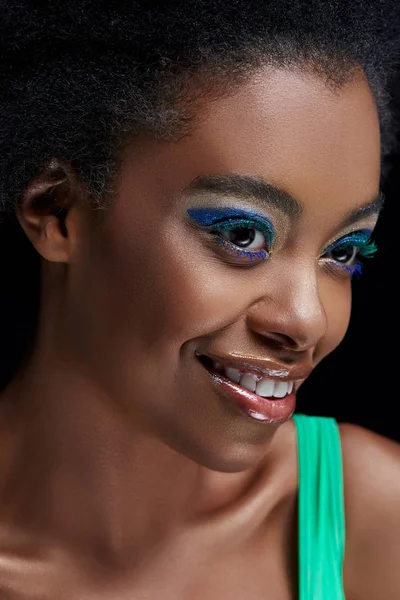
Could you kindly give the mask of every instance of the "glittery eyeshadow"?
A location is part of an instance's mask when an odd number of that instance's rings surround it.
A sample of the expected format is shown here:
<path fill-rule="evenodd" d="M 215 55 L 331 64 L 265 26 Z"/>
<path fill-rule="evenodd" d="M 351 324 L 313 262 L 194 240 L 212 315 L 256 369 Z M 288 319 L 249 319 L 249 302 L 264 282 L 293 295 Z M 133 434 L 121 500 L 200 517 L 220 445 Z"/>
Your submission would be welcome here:
<path fill-rule="evenodd" d="M 238 259 L 246 259 L 250 262 L 268 259 L 270 249 L 276 235 L 274 227 L 267 217 L 250 211 L 230 207 L 218 208 L 202 208 L 188 209 L 187 213 L 200 227 L 210 230 L 219 234 L 225 231 L 232 231 L 245 228 L 260 230 L 264 235 L 268 249 L 255 251 L 250 249 L 240 248 L 236 246 L 221 235 L 217 235 L 217 243 L 228 253 Z"/>
<path fill-rule="evenodd" d="M 329 246 L 324 252 L 328 252 L 338 248 L 352 246 L 358 247 L 360 253 L 364 256 L 370 256 L 375 253 L 377 249 L 376 244 L 372 241 L 370 241 L 370 237 L 372 232 L 371 230 L 360 230 L 353 233 L 349 234 L 338 240 Z"/>
<path fill-rule="evenodd" d="M 336 262 L 337 266 L 342 269 L 345 269 L 351 276 L 355 275 L 358 279 L 362 273 L 362 265 L 361 258 L 370 258 L 376 253 L 377 249 L 376 243 L 369 239 L 373 231 L 365 229 L 366 230 L 359 230 L 353 233 L 347 235 L 330 245 L 325 251 L 325 253 L 340 249 L 345 249 L 353 246 L 357 248 L 357 255 L 356 262 L 351 265 L 347 265 Z"/>
<path fill-rule="evenodd" d="M 187 212 L 200 226 L 207 228 L 218 226 L 219 230 L 238 228 L 246 226 L 251 227 L 260 227 L 267 236 L 271 242 L 275 236 L 275 231 L 271 222 L 263 215 L 240 209 L 227 207 L 225 208 L 204 208 L 188 209 Z"/>

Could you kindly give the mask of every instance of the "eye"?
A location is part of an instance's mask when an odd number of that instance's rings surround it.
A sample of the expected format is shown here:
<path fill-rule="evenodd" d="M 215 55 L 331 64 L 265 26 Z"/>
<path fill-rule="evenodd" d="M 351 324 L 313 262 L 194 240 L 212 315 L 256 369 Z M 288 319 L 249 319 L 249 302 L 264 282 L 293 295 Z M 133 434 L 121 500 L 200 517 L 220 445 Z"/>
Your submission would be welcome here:
<path fill-rule="evenodd" d="M 191 218 L 195 220 L 200 227 L 210 233 L 221 252 L 239 264 L 252 264 L 265 260 L 269 256 L 275 237 L 274 227 L 267 217 L 243 210 L 226 207 L 222 208 L 192 209 L 187 211 Z"/>
<path fill-rule="evenodd" d="M 234 229 L 222 231 L 220 235 L 229 242 L 234 245 L 249 250 L 262 250 L 266 248 L 266 242 L 264 234 L 261 231 L 254 228 L 246 227 L 239 227 Z"/>
<path fill-rule="evenodd" d="M 354 261 L 358 253 L 358 248 L 355 246 L 341 246 L 341 245 L 337 247 L 326 253 L 328 257 L 344 265 L 351 265 Z"/>
<path fill-rule="evenodd" d="M 362 273 L 363 259 L 372 257 L 376 253 L 377 249 L 375 242 L 370 240 L 372 230 L 359 230 L 345 236 L 336 241 L 327 248 L 321 258 L 328 264 L 330 268 L 340 272 L 345 275 L 355 276 L 359 277 Z"/>
<path fill-rule="evenodd" d="M 227 228 L 217 229 L 213 231 L 217 242 L 223 251 L 235 259 L 236 262 L 244 264 L 259 262 L 268 258 L 270 249 L 266 238 L 266 234 L 260 230 L 250 226 L 244 226 L 244 224 L 240 224 L 235 227 L 231 225 Z"/>

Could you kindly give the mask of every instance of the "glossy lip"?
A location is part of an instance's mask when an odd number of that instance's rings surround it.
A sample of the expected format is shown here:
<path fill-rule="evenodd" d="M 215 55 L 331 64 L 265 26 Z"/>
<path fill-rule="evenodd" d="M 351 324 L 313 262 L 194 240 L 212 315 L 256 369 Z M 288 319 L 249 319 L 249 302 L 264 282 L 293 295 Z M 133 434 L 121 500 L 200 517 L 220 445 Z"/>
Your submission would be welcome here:
<path fill-rule="evenodd" d="M 295 410 L 296 404 L 296 394 L 294 390 L 289 394 L 282 398 L 266 398 L 249 391 L 220 374 L 205 367 L 203 368 L 210 378 L 212 386 L 219 396 L 228 401 L 231 408 L 238 414 L 245 415 L 252 420 L 260 423 L 277 425 L 285 422 L 291 417 Z"/>
<path fill-rule="evenodd" d="M 195 353 L 198 360 L 201 356 L 205 356 L 213 361 L 219 363 L 224 367 L 228 367 L 233 368 L 242 373 L 247 373 L 252 374 L 257 378 L 263 378 L 276 379 L 277 381 L 292 382 L 299 384 L 309 376 L 313 369 L 311 366 L 303 365 L 297 365 L 291 368 L 285 368 L 280 364 L 267 360 L 261 360 L 254 358 L 239 359 L 233 356 L 226 355 L 224 356 L 218 356 L 211 353 Z"/>

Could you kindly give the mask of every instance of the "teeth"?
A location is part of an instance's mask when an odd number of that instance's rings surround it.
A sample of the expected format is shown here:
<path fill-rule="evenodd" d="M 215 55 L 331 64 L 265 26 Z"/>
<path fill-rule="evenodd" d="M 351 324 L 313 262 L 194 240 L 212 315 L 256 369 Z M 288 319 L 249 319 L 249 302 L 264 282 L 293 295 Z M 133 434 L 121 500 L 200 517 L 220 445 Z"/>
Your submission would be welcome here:
<path fill-rule="evenodd" d="M 257 383 L 256 392 L 259 395 L 265 397 L 271 397 L 274 395 L 275 383 L 273 380 L 264 378 Z"/>
<path fill-rule="evenodd" d="M 225 370 L 225 373 L 227 377 L 231 380 L 236 383 L 240 383 L 239 382 L 241 378 L 241 373 L 237 370 L 232 368 L 228 368 L 228 366 Z"/>
<path fill-rule="evenodd" d="M 288 382 L 279 382 L 275 384 L 274 397 L 279 398 L 283 398 L 288 392 Z"/>
<path fill-rule="evenodd" d="M 273 379 L 263 378 L 257 381 L 256 376 L 248 373 L 242 374 L 239 370 L 229 367 L 225 367 L 224 370 L 226 377 L 235 383 L 240 383 L 241 386 L 249 391 L 254 392 L 263 397 L 269 397 L 282 398 L 293 391 L 293 382 L 275 382 Z M 223 367 L 218 363 L 214 363 L 214 366 L 218 365 L 219 369 Z"/>
<path fill-rule="evenodd" d="M 240 381 L 240 385 L 246 389 L 253 392 L 256 390 L 256 384 L 257 384 L 256 380 L 254 376 L 250 374 L 246 374 L 241 377 Z"/>

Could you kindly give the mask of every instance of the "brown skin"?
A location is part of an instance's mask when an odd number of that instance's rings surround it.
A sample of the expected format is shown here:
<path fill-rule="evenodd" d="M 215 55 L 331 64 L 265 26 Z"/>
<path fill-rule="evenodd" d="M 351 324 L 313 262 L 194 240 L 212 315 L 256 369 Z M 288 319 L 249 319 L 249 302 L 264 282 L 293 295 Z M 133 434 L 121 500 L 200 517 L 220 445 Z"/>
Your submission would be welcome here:
<path fill-rule="evenodd" d="M 0 458 L 0 590 L 4 599 L 119 599 L 144 598 L 172 600 L 261 599 L 287 600 L 297 598 L 297 465 L 295 428 L 291 419 L 281 426 L 268 425 L 228 412 L 210 386 L 208 377 L 193 353 L 237 354 L 287 365 L 315 366 L 341 342 L 348 326 L 351 301 L 351 278 L 331 269 L 319 258 L 329 243 L 352 230 L 376 225 L 377 214 L 342 229 L 340 224 L 350 211 L 370 202 L 378 193 L 380 162 L 378 120 L 369 87 L 361 73 L 335 93 L 314 75 L 300 71 L 264 70 L 233 95 L 204 106 L 203 119 L 192 135 L 176 143 L 141 140 L 140 149 L 127 152 L 120 172 L 117 196 L 101 227 L 80 201 L 82 191 L 69 165 L 53 163 L 24 193 L 18 218 L 29 239 L 43 258 L 43 290 L 38 335 L 32 357 L 1 395 L 0 424 L 2 447 Z M 397 600 L 400 594 L 400 510 L 400 450 L 398 444 L 355 426 L 344 424 L 341 429 L 344 464 L 347 537 L 344 576 L 346 600 Z M 263 208 L 249 198 L 246 208 L 263 210 L 273 221 L 278 235 L 272 259 L 243 269 L 209 235 L 190 226 L 186 209 L 202 206 L 244 206 L 235 199 L 188 195 L 184 190 L 199 174 L 255 174 L 294 196 L 304 209 L 300 220 L 293 222 L 277 209 Z M 51 211 L 38 211 L 35 201 L 53 185 L 56 203 L 68 207 L 65 236 Z"/>

